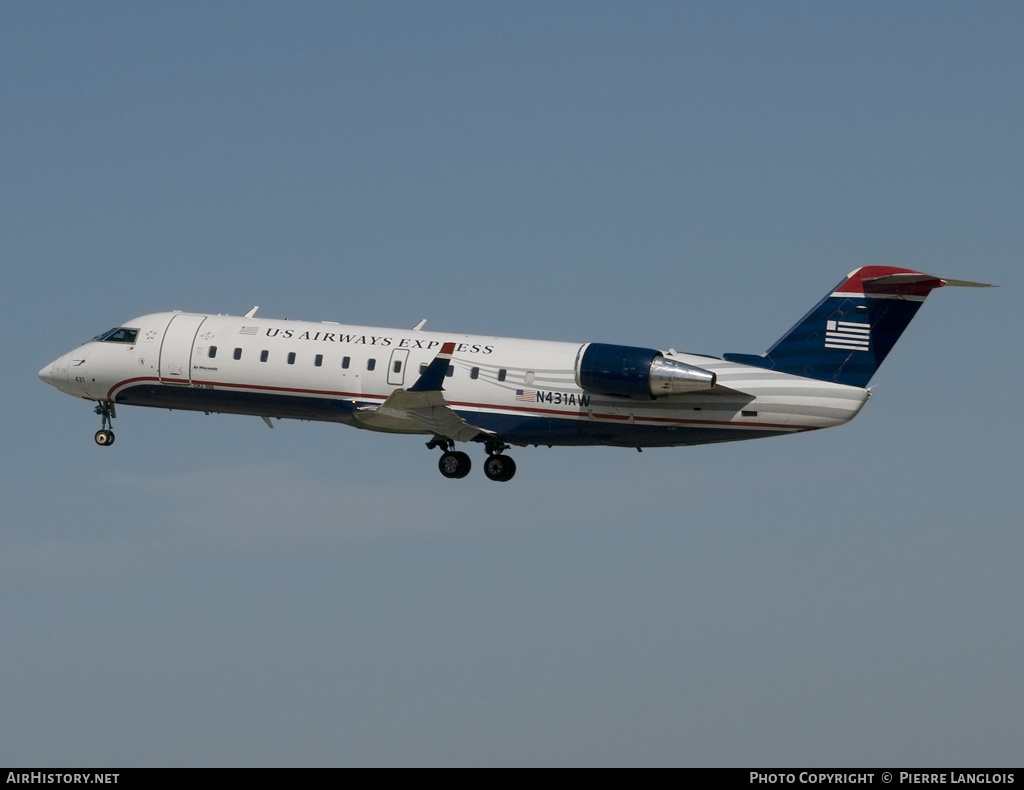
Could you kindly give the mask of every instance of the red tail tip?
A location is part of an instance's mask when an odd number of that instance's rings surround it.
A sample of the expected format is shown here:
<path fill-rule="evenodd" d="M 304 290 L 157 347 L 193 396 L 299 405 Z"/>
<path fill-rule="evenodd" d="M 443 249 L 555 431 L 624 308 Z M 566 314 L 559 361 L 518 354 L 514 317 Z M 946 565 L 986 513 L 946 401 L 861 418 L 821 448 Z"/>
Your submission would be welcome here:
<path fill-rule="evenodd" d="M 885 266 L 867 266 L 852 272 L 836 291 L 838 293 L 876 294 L 918 296 L 925 296 L 933 290 L 947 284 L 941 279 L 924 273 L 902 268 Z"/>

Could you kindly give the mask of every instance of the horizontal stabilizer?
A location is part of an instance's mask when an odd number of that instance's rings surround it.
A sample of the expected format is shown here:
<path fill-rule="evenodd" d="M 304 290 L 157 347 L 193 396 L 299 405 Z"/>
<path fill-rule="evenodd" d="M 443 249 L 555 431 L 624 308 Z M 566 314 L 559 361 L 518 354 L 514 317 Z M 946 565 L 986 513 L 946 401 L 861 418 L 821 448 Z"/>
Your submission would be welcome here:
<path fill-rule="evenodd" d="M 879 293 L 898 294 L 914 294 L 925 295 L 933 289 L 944 286 L 965 287 L 996 287 L 990 284 L 959 280 L 941 278 L 917 272 L 903 271 L 893 274 L 870 277 L 865 277 L 860 281 L 865 294 Z"/>
<path fill-rule="evenodd" d="M 943 279 L 943 281 L 946 286 L 961 287 L 999 287 L 992 284 L 981 283 L 968 281 L 947 279 Z"/>

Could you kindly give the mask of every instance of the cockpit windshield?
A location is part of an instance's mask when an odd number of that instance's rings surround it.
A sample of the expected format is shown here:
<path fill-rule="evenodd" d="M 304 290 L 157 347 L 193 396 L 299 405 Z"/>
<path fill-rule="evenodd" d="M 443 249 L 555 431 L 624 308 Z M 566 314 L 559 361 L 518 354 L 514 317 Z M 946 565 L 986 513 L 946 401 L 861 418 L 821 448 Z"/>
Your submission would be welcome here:
<path fill-rule="evenodd" d="M 139 330 L 126 328 L 115 328 L 95 338 L 97 342 L 135 343 Z"/>

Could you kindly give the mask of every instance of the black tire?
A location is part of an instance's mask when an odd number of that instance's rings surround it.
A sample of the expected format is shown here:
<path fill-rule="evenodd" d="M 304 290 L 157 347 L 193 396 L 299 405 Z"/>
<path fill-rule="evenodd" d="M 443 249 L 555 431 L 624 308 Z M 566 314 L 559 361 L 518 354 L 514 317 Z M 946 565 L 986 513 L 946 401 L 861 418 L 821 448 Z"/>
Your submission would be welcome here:
<path fill-rule="evenodd" d="M 492 455 L 485 461 L 484 468 L 485 475 L 490 479 L 499 482 L 506 482 L 512 479 L 516 472 L 516 466 L 514 460 L 510 457 L 502 455 Z"/>
<path fill-rule="evenodd" d="M 469 457 L 466 453 L 459 451 L 443 453 L 439 461 L 438 467 L 442 475 L 451 479 L 460 479 L 465 477 L 469 474 L 472 465 Z"/>
<path fill-rule="evenodd" d="M 102 446 L 108 446 L 113 444 L 115 438 L 113 432 L 105 429 L 96 432 L 94 439 L 97 445 Z"/>

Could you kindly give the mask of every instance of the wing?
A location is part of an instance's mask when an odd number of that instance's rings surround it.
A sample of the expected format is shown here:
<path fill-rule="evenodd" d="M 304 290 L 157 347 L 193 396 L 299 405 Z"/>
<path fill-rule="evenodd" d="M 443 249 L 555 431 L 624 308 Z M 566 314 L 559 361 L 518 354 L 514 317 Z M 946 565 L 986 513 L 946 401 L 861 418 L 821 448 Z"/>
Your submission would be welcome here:
<path fill-rule="evenodd" d="M 493 435 L 490 431 L 471 425 L 453 410 L 444 398 L 442 386 L 456 343 L 445 343 L 439 353 L 415 383 L 407 389 L 397 389 L 379 406 L 357 406 L 353 413 L 353 418 L 364 427 L 388 432 L 432 433 L 455 441 L 469 441 L 482 434 Z"/>

